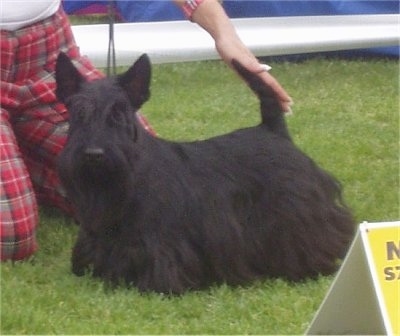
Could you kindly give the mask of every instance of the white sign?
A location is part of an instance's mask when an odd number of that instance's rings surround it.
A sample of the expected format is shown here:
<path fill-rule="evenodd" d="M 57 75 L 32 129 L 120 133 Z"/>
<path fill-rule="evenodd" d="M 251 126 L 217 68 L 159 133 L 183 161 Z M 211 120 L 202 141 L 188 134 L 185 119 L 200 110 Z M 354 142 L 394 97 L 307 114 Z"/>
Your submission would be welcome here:
<path fill-rule="evenodd" d="M 347 255 L 332 285 L 306 333 L 310 335 L 325 334 L 371 334 L 400 335 L 400 221 L 395 222 L 367 223 L 361 223 Z"/>

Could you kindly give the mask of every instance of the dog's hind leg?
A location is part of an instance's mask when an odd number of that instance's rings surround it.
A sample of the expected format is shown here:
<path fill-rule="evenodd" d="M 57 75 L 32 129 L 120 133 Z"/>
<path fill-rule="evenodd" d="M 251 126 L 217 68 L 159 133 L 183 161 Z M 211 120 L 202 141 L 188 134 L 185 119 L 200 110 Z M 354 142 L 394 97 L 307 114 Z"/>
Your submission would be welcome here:
<path fill-rule="evenodd" d="M 260 101 L 260 105 L 262 121 L 262 124 L 266 125 L 270 131 L 291 140 L 284 117 L 284 113 L 281 108 L 278 100 L 273 90 L 266 85 L 261 79 L 258 74 L 250 72 L 237 61 L 233 58 L 232 63 L 234 68 L 247 83 L 252 90 L 258 97 Z"/>

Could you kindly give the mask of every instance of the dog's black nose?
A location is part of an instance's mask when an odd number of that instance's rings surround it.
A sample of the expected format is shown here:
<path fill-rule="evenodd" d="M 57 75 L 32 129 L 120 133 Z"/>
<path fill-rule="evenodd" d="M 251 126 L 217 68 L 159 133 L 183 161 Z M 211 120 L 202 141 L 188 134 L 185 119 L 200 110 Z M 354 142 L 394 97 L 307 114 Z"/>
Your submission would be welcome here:
<path fill-rule="evenodd" d="M 104 156 L 104 150 L 101 148 L 96 147 L 92 148 L 91 149 L 90 147 L 85 150 L 85 156 L 87 160 L 93 162 L 97 162 L 102 161 L 102 160 Z"/>

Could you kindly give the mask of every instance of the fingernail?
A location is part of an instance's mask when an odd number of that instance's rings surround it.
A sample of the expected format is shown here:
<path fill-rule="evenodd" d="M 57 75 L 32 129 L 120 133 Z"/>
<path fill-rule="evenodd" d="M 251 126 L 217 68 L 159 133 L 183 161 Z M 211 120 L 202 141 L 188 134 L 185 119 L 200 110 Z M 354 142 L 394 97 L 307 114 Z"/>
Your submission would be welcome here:
<path fill-rule="evenodd" d="M 261 71 L 265 71 L 267 72 L 272 69 L 272 67 L 266 64 L 260 64 Z"/>
<path fill-rule="evenodd" d="M 289 116 L 293 115 L 293 112 L 291 107 L 289 106 L 288 105 L 285 111 L 284 110 L 285 116 Z"/>

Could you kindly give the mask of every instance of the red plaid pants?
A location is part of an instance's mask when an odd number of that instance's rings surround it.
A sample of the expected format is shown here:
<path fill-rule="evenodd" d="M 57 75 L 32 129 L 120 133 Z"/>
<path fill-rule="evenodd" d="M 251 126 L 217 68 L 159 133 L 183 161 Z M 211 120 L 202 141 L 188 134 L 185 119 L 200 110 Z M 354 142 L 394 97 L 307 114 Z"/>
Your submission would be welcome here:
<path fill-rule="evenodd" d="M 61 8 L 56 14 L 45 20 L 16 31 L 1 31 L 0 51 L 1 55 L 0 108 L 0 216 L 1 260 L 22 260 L 33 254 L 38 248 L 35 234 L 38 221 L 37 202 L 42 202 L 71 213 L 70 207 L 56 173 L 56 160 L 66 141 L 68 125 L 68 114 L 64 105 L 56 101 L 55 93 L 55 80 L 54 76 L 55 62 L 60 51 L 66 52 L 80 72 L 87 80 L 102 78 L 103 74 L 94 67 L 87 58 L 81 56 L 74 40 L 68 18 Z M 140 117 L 145 126 L 149 127 L 144 118 Z"/>

